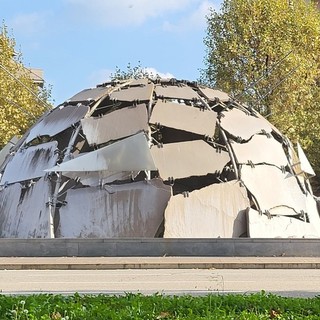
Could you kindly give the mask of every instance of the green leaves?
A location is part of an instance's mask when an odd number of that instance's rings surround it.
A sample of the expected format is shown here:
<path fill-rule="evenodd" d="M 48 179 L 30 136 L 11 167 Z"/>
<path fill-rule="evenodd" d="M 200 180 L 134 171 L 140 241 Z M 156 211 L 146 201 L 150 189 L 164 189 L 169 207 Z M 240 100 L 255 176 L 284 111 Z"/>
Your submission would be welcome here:
<path fill-rule="evenodd" d="M 153 76 L 153 75 L 149 73 L 146 69 L 141 66 L 141 62 L 139 60 L 137 65 L 133 67 L 132 67 L 130 63 L 127 64 L 126 70 L 122 70 L 117 66 L 114 74 L 111 74 L 111 79 L 112 81 L 119 80 L 136 79 L 140 79 L 146 77 Z"/>

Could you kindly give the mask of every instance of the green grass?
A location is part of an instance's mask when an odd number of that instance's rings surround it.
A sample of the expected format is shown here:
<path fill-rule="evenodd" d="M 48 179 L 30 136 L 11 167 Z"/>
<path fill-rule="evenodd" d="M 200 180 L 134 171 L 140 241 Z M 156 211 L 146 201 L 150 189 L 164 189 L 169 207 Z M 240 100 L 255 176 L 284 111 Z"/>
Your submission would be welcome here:
<path fill-rule="evenodd" d="M 258 319 L 320 319 L 320 297 L 310 298 L 286 298 L 262 292 L 258 294 L 242 295 L 208 295 L 203 297 L 183 296 L 167 296 L 161 295 L 145 296 L 138 294 L 127 294 L 123 296 L 95 295 L 82 295 L 76 294 L 69 296 L 45 294 L 22 296 L 10 296 L 0 295 L 0 319 L 33 319 L 50 320 L 101 319 L 105 320 L 112 319 L 130 320 L 139 319 L 157 320 L 178 319 L 196 320 L 201 319 L 241 319 L 245 320 Z"/>

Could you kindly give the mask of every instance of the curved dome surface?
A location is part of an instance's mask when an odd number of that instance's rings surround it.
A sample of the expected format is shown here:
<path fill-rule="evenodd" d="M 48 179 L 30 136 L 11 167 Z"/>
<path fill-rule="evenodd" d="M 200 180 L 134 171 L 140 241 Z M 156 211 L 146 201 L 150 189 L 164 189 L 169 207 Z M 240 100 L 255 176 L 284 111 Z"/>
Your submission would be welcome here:
<path fill-rule="evenodd" d="M 256 111 L 233 99 L 223 92 L 198 85 L 197 83 L 172 79 L 144 79 L 105 83 L 82 91 L 46 114 L 13 146 L 9 145 L 1 151 L 0 210 L 0 237 L 17 238 L 64 238 L 157 237 L 177 238 L 286 237 L 320 237 L 320 218 L 308 179 L 313 172 L 301 148 L 297 155 L 289 140 Z"/>

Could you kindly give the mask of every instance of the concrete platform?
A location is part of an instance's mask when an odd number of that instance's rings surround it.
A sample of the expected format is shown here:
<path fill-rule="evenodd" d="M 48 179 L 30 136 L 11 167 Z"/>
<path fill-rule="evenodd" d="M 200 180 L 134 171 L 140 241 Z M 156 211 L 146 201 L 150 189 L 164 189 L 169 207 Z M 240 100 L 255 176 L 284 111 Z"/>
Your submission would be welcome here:
<path fill-rule="evenodd" d="M 281 238 L 269 239 L 246 238 L 184 239 L 144 238 L 102 239 L 68 239 L 64 238 L 54 239 L 26 239 L 2 238 L 0 241 L 0 257 L 108 257 L 115 257 L 119 258 L 126 257 L 163 257 L 244 257 L 320 257 L 320 239 L 285 239 Z"/>
<path fill-rule="evenodd" d="M 0 270 L 25 270 L 29 269 L 42 270 L 106 270 L 129 269 L 320 269 L 320 257 L 0 257 Z"/>

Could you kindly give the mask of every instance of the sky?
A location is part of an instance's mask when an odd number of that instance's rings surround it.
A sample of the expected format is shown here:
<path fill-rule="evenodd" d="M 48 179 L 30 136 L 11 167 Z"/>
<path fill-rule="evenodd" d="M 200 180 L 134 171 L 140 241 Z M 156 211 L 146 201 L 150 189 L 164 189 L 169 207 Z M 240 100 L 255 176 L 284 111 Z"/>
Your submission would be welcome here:
<path fill-rule="evenodd" d="M 203 66 L 205 51 L 203 40 L 206 34 L 206 16 L 209 12 L 209 7 L 218 11 L 222 0 L 54 0 L 50 1 L 38 0 L 0 0 L 0 17 L 8 28 L 10 36 L 16 39 L 16 51 L 22 52 L 24 66 L 43 69 L 46 86 L 52 86 L 52 104 L 57 105 L 65 101 L 78 92 L 109 80 L 110 76 L 117 67 L 124 71 L 129 62 L 134 67 L 140 62 L 141 66 L 162 76 L 166 76 L 193 81 L 198 79 L 200 75 L 199 71 Z"/>

